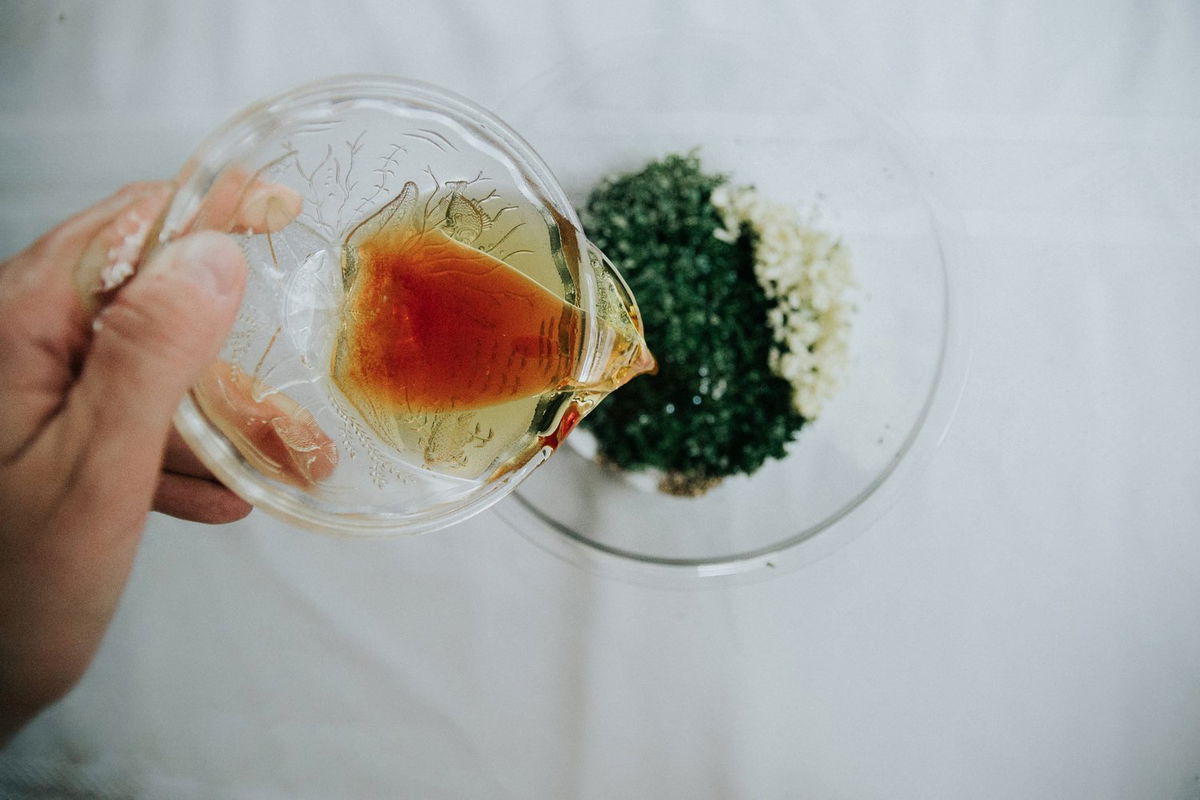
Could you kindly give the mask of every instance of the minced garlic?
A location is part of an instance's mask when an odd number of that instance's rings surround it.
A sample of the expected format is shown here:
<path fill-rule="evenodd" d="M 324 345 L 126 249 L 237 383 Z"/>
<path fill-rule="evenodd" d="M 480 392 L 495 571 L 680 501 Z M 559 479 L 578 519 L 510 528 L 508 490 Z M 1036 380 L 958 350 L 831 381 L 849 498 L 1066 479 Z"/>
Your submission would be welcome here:
<path fill-rule="evenodd" d="M 752 187 L 732 187 L 725 183 L 713 190 L 710 200 L 721 216 L 723 227 L 713 234 L 719 239 L 734 243 L 747 227 L 755 236 L 754 266 L 757 279 L 774 306 L 767 315 L 774 339 L 768 362 L 772 372 L 791 383 L 793 408 L 805 418 L 814 420 L 835 391 L 848 359 L 851 306 L 849 296 L 854 283 L 852 266 L 847 251 L 838 240 L 804 222 L 796 208 L 765 199 Z"/>

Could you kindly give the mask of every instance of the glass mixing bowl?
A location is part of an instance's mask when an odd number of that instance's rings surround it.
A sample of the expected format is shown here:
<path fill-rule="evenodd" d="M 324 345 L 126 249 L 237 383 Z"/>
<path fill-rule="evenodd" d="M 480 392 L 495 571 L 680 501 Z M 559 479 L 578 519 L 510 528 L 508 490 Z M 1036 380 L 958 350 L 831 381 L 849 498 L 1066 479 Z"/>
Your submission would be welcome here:
<path fill-rule="evenodd" d="M 661 495 L 649 482 L 601 467 L 584 437 L 557 457 L 554 468 L 531 477 L 497 512 L 521 533 L 545 549 L 596 571 L 660 582 L 783 568 L 818 558 L 873 521 L 923 467 L 947 430 L 964 383 L 967 365 L 966 305 L 956 251 L 956 224 L 928 160 L 912 139 L 876 109 L 854 99 L 823 71 L 802 58 L 795 43 L 742 40 L 729 34 L 674 32 L 599 45 L 541 76 L 497 106 L 545 158 L 559 166 L 559 179 L 577 208 L 603 176 L 634 170 L 662 155 L 696 150 L 707 171 L 729 174 L 734 184 L 752 184 L 766 197 L 802 208 L 850 249 L 857 284 L 848 373 L 818 419 L 803 429 L 783 460 L 770 462 L 751 477 L 730 478 L 700 498 Z M 658 310 L 642 307 L 647 320 Z"/>

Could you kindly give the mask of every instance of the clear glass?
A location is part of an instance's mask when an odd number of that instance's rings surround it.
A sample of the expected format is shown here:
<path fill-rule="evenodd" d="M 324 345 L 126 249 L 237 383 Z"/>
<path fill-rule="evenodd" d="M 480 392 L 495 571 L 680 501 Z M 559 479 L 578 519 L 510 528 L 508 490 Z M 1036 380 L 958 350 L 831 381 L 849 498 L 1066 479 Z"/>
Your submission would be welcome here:
<path fill-rule="evenodd" d="M 559 176 L 571 201 L 581 207 L 590 189 L 606 174 L 638 168 L 651 158 L 696 149 L 707 170 L 729 174 L 734 184 L 753 184 L 768 198 L 797 205 L 849 247 L 858 284 L 848 374 L 818 420 L 803 429 L 783 460 L 771 462 L 751 477 L 731 478 L 700 498 L 679 498 L 655 492 L 653 481 L 598 466 L 584 435 L 556 459 L 555 469 L 534 476 L 497 512 L 536 544 L 590 569 L 656 583 L 710 576 L 764 574 L 816 558 L 872 522 L 924 465 L 948 427 L 964 383 L 969 352 L 961 273 L 956 271 L 956 226 L 930 166 L 911 137 L 873 108 L 856 101 L 787 42 L 748 41 L 729 34 L 677 32 L 605 44 L 538 78 L 499 106 L 543 155 L 563 165 Z"/>
<path fill-rule="evenodd" d="M 611 264 L 585 238 L 570 204 L 544 162 L 501 120 L 466 100 L 429 85 L 378 76 L 347 76 L 304 86 L 245 110 L 210 137 L 180 174 L 178 191 L 162 223 L 157 245 L 197 229 L 227 230 L 238 239 L 248 259 L 249 279 L 241 310 L 217 361 L 194 387 L 176 415 L 177 428 L 219 479 L 255 505 L 297 524 L 334 533 L 420 533 L 455 523 L 498 501 L 545 460 L 583 414 L 620 383 L 653 365 L 641 339 L 637 306 Z"/>

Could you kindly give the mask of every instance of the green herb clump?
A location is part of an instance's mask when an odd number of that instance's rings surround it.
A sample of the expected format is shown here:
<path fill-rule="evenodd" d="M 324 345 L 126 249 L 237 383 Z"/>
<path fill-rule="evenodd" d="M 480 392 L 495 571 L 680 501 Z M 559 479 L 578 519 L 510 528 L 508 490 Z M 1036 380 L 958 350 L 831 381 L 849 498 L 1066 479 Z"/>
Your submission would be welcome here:
<path fill-rule="evenodd" d="M 581 216 L 590 239 L 614 261 L 636 297 L 644 319 L 646 339 L 660 366 L 656 375 L 639 377 L 605 400 L 587 418 L 586 425 L 598 439 L 601 458 L 629 470 L 656 468 L 668 474 L 661 488 L 680 494 L 696 494 L 727 476 L 754 472 L 769 458 L 779 458 L 806 420 L 791 407 L 789 383 L 773 374 L 767 364 L 772 335 L 765 316 L 771 305 L 753 274 L 754 242 L 748 233 L 731 244 L 713 236 L 722 223 L 710 200 L 711 192 L 728 178 L 703 172 L 695 153 L 686 156 L 669 155 L 637 172 L 603 180 L 590 195 Z"/>

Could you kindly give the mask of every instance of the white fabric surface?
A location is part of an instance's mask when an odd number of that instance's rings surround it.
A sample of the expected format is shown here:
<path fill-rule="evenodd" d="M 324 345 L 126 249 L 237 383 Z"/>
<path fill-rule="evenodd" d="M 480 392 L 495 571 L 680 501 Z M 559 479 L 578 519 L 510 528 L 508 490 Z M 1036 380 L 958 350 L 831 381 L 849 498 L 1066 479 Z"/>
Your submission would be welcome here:
<path fill-rule="evenodd" d="M 172 175 L 204 132 L 249 101 L 314 77 L 352 71 L 388 72 L 437 82 L 490 106 L 544 69 L 609 36 L 678 23 L 788 34 L 902 117 L 935 152 L 965 220 L 976 321 L 973 373 L 952 432 L 915 488 L 872 528 L 824 560 L 769 580 L 690 591 L 654 590 L 594 577 L 546 555 L 487 513 L 452 530 L 412 540 L 341 541 L 292 530 L 259 513 L 229 528 L 209 529 L 154 516 L 113 628 L 85 681 L 0 753 L 0 795 L 167 798 L 497 797 L 526 798 L 1200 798 L 1200 321 L 1200 6 L 1192 2 L 881 2 L 625 3 L 296 3 L 2 3 L 0 8 L 0 254 L 9 255 L 56 221 L 134 179 Z"/>

